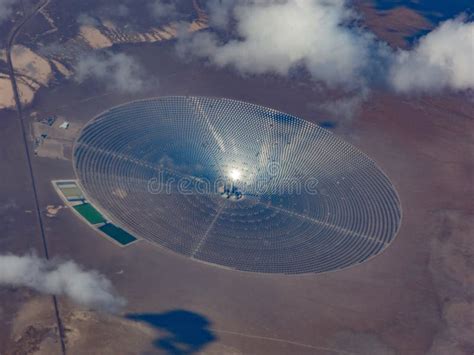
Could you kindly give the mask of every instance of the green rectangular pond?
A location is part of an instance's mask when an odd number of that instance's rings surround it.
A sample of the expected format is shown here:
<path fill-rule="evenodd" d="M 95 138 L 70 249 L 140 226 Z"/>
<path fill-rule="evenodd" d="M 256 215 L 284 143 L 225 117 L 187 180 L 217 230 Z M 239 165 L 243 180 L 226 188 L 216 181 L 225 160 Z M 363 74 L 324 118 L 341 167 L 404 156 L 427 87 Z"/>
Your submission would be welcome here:
<path fill-rule="evenodd" d="M 84 203 L 82 204 L 73 206 L 73 208 L 85 218 L 88 222 L 92 224 L 104 223 L 106 222 L 105 218 L 90 204 L 88 203 Z"/>
<path fill-rule="evenodd" d="M 136 240 L 136 238 L 127 232 L 120 228 L 110 223 L 109 223 L 99 227 L 100 230 L 118 242 L 122 245 L 126 245 L 131 243 Z"/>

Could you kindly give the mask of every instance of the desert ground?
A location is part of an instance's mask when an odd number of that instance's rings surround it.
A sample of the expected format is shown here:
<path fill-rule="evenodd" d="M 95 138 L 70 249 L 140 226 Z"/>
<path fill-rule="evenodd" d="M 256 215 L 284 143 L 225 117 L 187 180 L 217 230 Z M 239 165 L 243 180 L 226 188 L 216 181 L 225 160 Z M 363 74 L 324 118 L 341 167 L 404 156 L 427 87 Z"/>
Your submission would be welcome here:
<path fill-rule="evenodd" d="M 448 93 L 443 95 L 406 97 L 382 91 L 373 94 L 353 117 L 343 117 L 320 110 L 321 105 L 337 96 L 337 92 L 321 92 L 306 80 L 291 80 L 269 75 L 243 77 L 231 69 L 217 69 L 197 60 L 184 61 L 175 54 L 173 41 L 116 44 L 114 48 L 134 55 L 155 80 L 143 91 L 135 94 L 118 94 L 94 82 L 79 85 L 71 80 L 59 79 L 39 88 L 24 113 L 46 244 L 51 258 L 72 259 L 85 267 L 97 270 L 109 278 L 119 294 L 127 299 L 127 307 L 119 314 L 111 315 L 82 308 L 62 297 L 58 297 L 58 308 L 64 334 L 63 338 L 68 354 L 365 354 L 470 354 L 474 352 L 472 337 L 474 313 L 474 247 L 470 233 L 474 229 L 473 176 L 474 101 L 468 95 Z M 143 241 L 121 249 L 103 238 L 66 207 L 48 216 L 48 208 L 61 206 L 63 202 L 52 187 L 51 180 L 75 178 L 71 160 L 72 137 L 60 140 L 61 154 L 42 155 L 34 154 L 34 118 L 56 114 L 79 128 L 107 108 L 132 100 L 167 95 L 221 96 L 252 102 L 287 112 L 315 123 L 334 122 L 333 131 L 374 159 L 390 178 L 400 195 L 403 213 L 400 232 L 389 248 L 369 262 L 339 272 L 287 276 L 256 274 L 232 271 L 193 261 Z M 19 120 L 14 109 L 0 111 L 0 159 L 4 167 L 0 175 L 0 251 L 15 253 L 35 252 L 44 255 Z M 24 288 L 0 287 L 0 354 L 53 354 L 61 352 L 58 327 L 51 298 Z M 413 18 L 418 27 L 428 26 L 426 22 Z M 24 30 L 26 37 L 35 27 Z"/>

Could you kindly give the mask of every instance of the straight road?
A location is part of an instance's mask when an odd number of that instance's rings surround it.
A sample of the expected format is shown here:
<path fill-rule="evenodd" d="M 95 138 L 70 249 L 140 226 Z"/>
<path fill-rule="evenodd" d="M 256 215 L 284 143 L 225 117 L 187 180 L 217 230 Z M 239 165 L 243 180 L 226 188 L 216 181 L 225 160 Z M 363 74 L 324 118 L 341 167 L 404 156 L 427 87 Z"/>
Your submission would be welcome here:
<path fill-rule="evenodd" d="M 13 91 L 19 123 L 20 123 L 21 134 L 24 146 L 27 163 L 27 167 L 29 174 L 32 187 L 34 203 L 39 227 L 42 240 L 43 250 L 45 258 L 49 260 L 49 255 L 45 231 L 38 198 L 37 187 L 31 160 L 31 156 L 28 143 L 23 114 L 23 110 L 21 102 L 20 95 L 15 75 L 14 64 L 12 60 L 11 52 L 17 37 L 26 24 L 42 9 L 49 4 L 50 0 L 41 0 L 28 15 L 24 13 L 22 18 L 19 23 L 14 26 L 8 38 L 7 47 L 7 63 L 9 70 L 9 74 Z M 57 299 L 55 295 L 52 295 L 52 301 L 57 324 L 61 349 L 61 354 L 66 355 L 66 350 L 64 336 L 64 330 L 59 311 Z"/>

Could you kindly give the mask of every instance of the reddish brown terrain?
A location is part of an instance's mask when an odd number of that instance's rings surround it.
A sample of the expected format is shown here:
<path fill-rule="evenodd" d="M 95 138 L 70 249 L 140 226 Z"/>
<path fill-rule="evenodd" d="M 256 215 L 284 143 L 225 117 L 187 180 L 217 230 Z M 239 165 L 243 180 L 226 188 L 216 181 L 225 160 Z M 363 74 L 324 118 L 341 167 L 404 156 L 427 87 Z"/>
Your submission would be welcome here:
<path fill-rule="evenodd" d="M 474 245 L 471 234 L 474 227 L 473 182 L 474 166 L 474 100 L 466 94 L 407 97 L 386 92 L 373 92 L 354 117 L 342 119 L 317 109 L 327 98 L 309 82 L 297 82 L 271 76 L 243 77 L 229 69 L 218 70 L 199 62 L 185 62 L 175 56 L 172 43 L 148 44 L 120 46 L 124 52 L 133 52 L 160 81 L 144 93 L 120 95 L 91 84 L 80 87 L 72 81 L 63 81 L 39 92 L 24 114 L 47 246 L 51 257 L 74 260 L 107 276 L 128 303 L 122 314 L 112 315 L 83 309 L 62 296 L 57 299 L 68 354 L 331 354 L 419 354 L 473 354 L 474 310 Z M 80 126 L 109 107 L 135 99 L 165 95 L 193 95 L 230 97 L 275 108 L 314 122 L 331 121 L 336 124 L 335 133 L 353 144 L 375 160 L 391 179 L 399 193 L 403 212 L 401 228 L 394 242 L 380 255 L 368 262 L 342 271 L 294 276 L 255 274 L 227 270 L 188 259 L 143 241 L 121 248 L 103 238 L 68 209 L 62 208 L 54 215 L 47 216 L 47 206 L 63 205 L 50 180 L 75 178 L 71 162 L 71 141 L 65 141 L 64 159 L 34 155 L 31 126 L 34 115 L 43 116 L 54 113 Z M 3 168 L 0 174 L 0 252 L 25 253 L 33 250 L 43 256 L 43 249 L 18 117 L 14 111 L 2 110 L 0 114 L 0 159 Z M 23 288 L 0 287 L 0 354 L 60 354 L 59 332 L 51 298 Z M 379 15 L 367 9 L 368 25 L 377 28 L 378 34 L 397 45 L 403 46 L 403 36 L 410 33 L 412 28 L 427 28 L 430 24 L 411 12 L 406 23 L 406 9 Z M 401 33 L 396 35 L 386 29 L 394 25 Z"/>
<path fill-rule="evenodd" d="M 407 48 L 408 45 L 407 38 L 416 34 L 421 30 L 430 30 L 433 26 L 430 21 L 415 11 L 406 7 L 401 6 L 388 10 L 377 10 L 370 1 L 358 1 L 358 7 L 362 15 L 364 24 L 378 37 L 389 43 L 394 47 L 403 48 Z"/>

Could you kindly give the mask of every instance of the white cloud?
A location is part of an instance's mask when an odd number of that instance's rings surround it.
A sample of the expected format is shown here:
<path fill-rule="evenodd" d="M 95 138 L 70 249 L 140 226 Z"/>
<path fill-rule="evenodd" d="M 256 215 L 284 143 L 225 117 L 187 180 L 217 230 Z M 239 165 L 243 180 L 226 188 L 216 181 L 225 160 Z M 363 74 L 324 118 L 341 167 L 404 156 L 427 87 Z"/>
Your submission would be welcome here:
<path fill-rule="evenodd" d="M 209 14 L 209 21 L 210 25 L 216 28 L 225 28 L 229 24 L 231 16 L 232 16 L 232 12 L 236 4 L 235 0 L 208 0 L 205 4 L 206 10 Z"/>
<path fill-rule="evenodd" d="M 350 23 L 354 18 L 354 13 L 347 8 L 342 0 L 290 0 L 286 1 L 257 1 L 239 3 L 234 7 L 226 6 L 218 11 L 218 23 L 227 17 L 221 13 L 232 12 L 235 19 L 237 36 L 225 42 L 221 42 L 215 34 L 210 32 L 198 33 L 190 40 L 182 42 L 179 50 L 187 50 L 200 56 L 208 57 L 211 62 L 219 66 L 232 65 L 242 72 L 254 74 L 269 72 L 286 75 L 298 67 L 304 66 L 315 80 L 322 82 L 329 86 L 338 86 L 352 88 L 363 86 L 370 78 L 371 67 L 369 63 L 373 57 L 379 57 L 385 54 L 385 47 L 376 42 L 373 35 L 356 27 L 351 27 Z M 211 13 L 211 23 L 213 18 Z"/>
<path fill-rule="evenodd" d="M 97 19 L 85 13 L 80 13 L 77 18 L 77 20 L 76 20 L 79 25 L 92 26 L 97 26 L 101 23 Z"/>
<path fill-rule="evenodd" d="M 77 303 L 90 308 L 113 312 L 117 311 L 125 305 L 125 300 L 115 295 L 110 281 L 102 275 L 95 271 L 85 271 L 78 265 L 72 261 L 59 262 L 46 260 L 33 255 L 15 256 L 17 255 L 0 255 L 0 286 L 5 285 L 19 287 L 27 287 L 46 294 L 63 295 L 67 296 Z"/>
<path fill-rule="evenodd" d="M 13 10 L 13 6 L 16 1 L 17 0 L 0 0 L 0 24 L 4 21 L 12 14 Z"/>
<path fill-rule="evenodd" d="M 284 76 L 304 67 L 314 81 L 351 92 L 361 90 L 365 94 L 357 96 L 364 98 L 371 87 L 390 87 L 399 92 L 416 91 L 433 92 L 444 89 L 462 90 L 474 88 L 473 52 L 474 34 L 474 23 L 459 19 L 448 21 L 421 39 L 413 49 L 408 51 L 396 51 L 356 23 L 357 16 L 348 6 L 345 0 L 250 0 L 244 1 L 220 0 L 210 0 L 207 4 L 211 25 L 219 31 L 201 32 L 181 39 L 178 43 L 178 51 L 183 55 L 194 55 L 208 59 L 211 63 L 220 67 L 231 66 L 246 74 L 274 73 Z M 346 102 L 348 111 L 361 100 L 357 98 Z M 225 34 L 218 34 L 221 29 L 227 29 Z"/>
<path fill-rule="evenodd" d="M 155 18 L 160 19 L 173 17 L 177 16 L 178 12 L 175 4 L 171 1 L 159 0 L 154 0 L 150 5 L 151 11 Z"/>
<path fill-rule="evenodd" d="M 104 53 L 91 53 L 80 58 L 75 68 L 76 72 L 75 80 L 80 83 L 90 79 L 95 79 L 99 82 L 105 85 L 110 89 L 130 93 L 137 92 L 145 88 L 144 82 L 142 68 L 133 57 L 123 53 L 102 52 Z"/>
<path fill-rule="evenodd" d="M 322 102 L 319 106 L 320 109 L 322 109 L 331 115 L 337 117 L 341 118 L 348 119 L 352 118 L 359 110 L 362 104 L 367 98 L 369 94 L 369 89 L 363 89 L 358 92 L 346 95 L 340 98 L 334 99 L 330 101 Z"/>
<path fill-rule="evenodd" d="M 446 21 L 430 33 L 420 39 L 417 45 L 409 51 L 399 51 L 396 55 L 393 65 L 389 73 L 389 80 L 392 86 L 399 92 L 415 91 L 432 92 L 440 91 L 447 88 L 457 90 L 474 89 L 474 22 L 464 22 L 462 18 Z"/>

